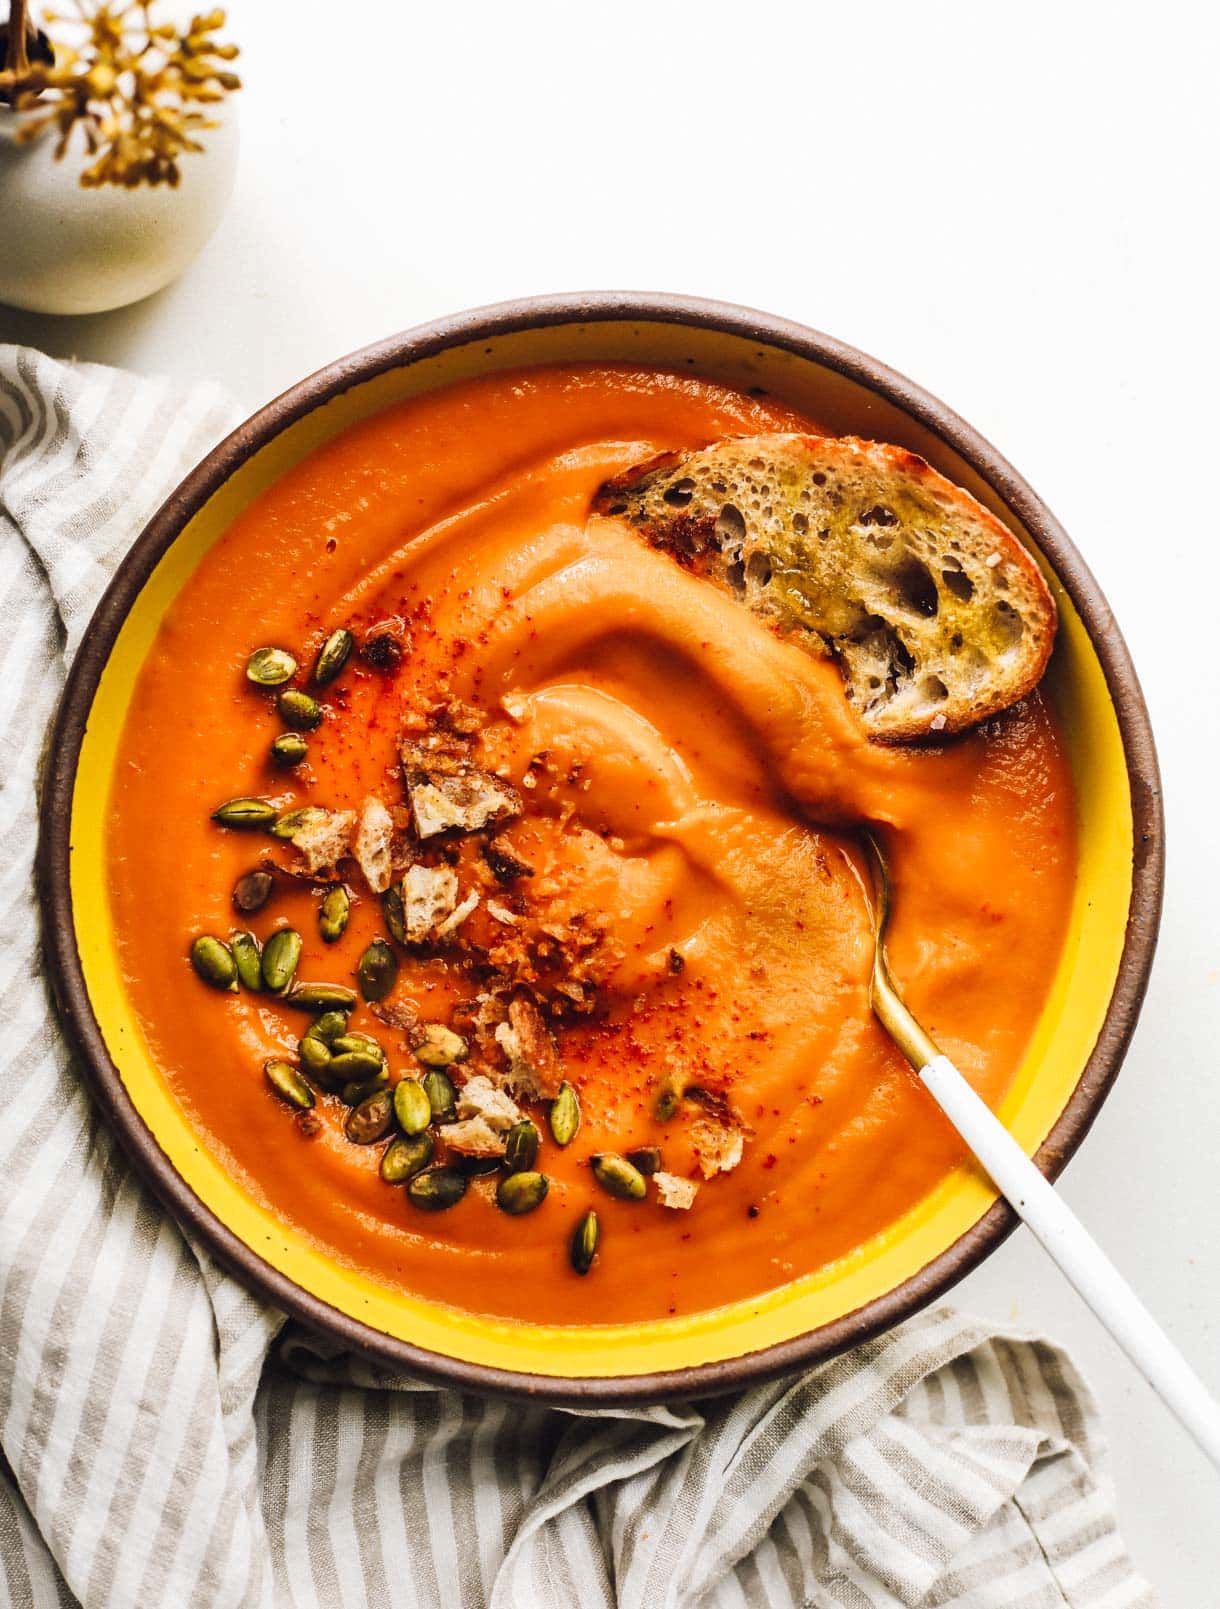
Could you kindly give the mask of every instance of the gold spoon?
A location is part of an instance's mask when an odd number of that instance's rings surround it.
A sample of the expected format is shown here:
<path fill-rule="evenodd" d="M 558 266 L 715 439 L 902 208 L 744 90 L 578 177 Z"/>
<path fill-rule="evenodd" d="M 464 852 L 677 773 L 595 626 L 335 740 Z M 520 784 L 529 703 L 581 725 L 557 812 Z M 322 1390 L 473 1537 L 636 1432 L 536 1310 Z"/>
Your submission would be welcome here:
<path fill-rule="evenodd" d="M 873 831 L 862 832 L 873 881 L 872 914 L 875 942 L 870 992 L 872 1010 L 996 1186 L 1140 1372 L 1220 1469 L 1220 1408 L 1197 1375 L 1072 1212 L 996 1116 L 915 1019 L 902 998 L 888 966 L 885 938 L 890 912 L 890 879 L 883 849 Z"/>

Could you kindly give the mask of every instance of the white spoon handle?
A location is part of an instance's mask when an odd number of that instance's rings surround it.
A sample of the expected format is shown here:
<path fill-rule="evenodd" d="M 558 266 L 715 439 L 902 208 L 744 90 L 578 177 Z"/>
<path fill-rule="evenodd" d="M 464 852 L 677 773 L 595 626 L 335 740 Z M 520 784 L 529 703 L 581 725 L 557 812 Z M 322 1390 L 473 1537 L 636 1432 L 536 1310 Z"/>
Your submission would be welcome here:
<path fill-rule="evenodd" d="M 1124 1352 L 1218 1468 L 1220 1464 L 1220 1405 L 1074 1214 L 993 1113 L 946 1056 L 939 1055 L 918 1070 L 919 1077 L 1002 1193 Z"/>

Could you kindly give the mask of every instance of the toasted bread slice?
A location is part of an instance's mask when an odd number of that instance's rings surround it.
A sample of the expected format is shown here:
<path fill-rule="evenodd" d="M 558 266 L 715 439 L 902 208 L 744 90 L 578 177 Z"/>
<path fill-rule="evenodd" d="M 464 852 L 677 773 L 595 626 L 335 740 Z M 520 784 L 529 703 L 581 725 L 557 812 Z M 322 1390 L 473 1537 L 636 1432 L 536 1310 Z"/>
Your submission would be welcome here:
<path fill-rule="evenodd" d="M 697 452 L 664 454 L 605 483 L 595 499 L 595 512 L 625 520 L 681 562 L 727 586 L 750 607 L 813 652 L 834 655 L 842 670 L 848 697 L 872 737 L 895 742 L 962 730 L 1010 706 L 1036 685 L 1052 652 L 1056 608 L 1037 565 L 1012 534 L 977 500 L 906 449 L 852 438 L 776 434 L 723 440 Z"/>

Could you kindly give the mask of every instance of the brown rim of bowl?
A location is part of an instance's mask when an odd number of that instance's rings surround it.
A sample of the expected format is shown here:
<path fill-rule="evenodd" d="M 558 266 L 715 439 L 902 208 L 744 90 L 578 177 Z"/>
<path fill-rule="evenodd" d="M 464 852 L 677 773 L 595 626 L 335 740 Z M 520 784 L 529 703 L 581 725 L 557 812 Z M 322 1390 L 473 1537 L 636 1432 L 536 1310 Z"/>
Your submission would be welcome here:
<path fill-rule="evenodd" d="M 266 405 L 212 450 L 162 505 L 122 562 L 97 608 L 70 672 L 50 735 L 42 787 L 37 875 L 44 922 L 44 946 L 61 1021 L 107 1120 L 144 1179 L 180 1224 L 199 1236 L 234 1276 L 301 1322 L 389 1369 L 410 1371 L 449 1387 L 540 1399 L 567 1406 L 620 1406 L 714 1395 L 817 1364 L 913 1315 L 967 1274 L 1011 1232 L 1018 1220 L 1006 1201 L 997 1201 L 968 1232 L 898 1288 L 827 1325 L 780 1344 L 733 1359 L 653 1374 L 579 1379 L 524 1373 L 463 1362 L 401 1342 L 325 1304 L 272 1268 L 203 1206 L 172 1166 L 135 1109 L 109 1056 L 89 1000 L 76 943 L 69 878 L 71 802 L 80 749 L 97 683 L 126 615 L 152 570 L 185 525 L 242 462 L 294 421 L 353 386 L 446 349 L 535 327 L 604 322 L 656 322 L 721 331 L 814 361 L 884 397 L 944 441 L 982 477 L 1031 533 L 1082 617 L 1104 672 L 1124 743 L 1134 822 L 1133 886 L 1119 971 L 1102 1030 L 1075 1090 L 1034 1160 L 1049 1179 L 1057 1177 L 1085 1136 L 1120 1069 L 1152 969 L 1163 892 L 1164 836 L 1159 771 L 1147 710 L 1130 655 L 1099 586 L 1057 520 L 1006 460 L 962 419 L 907 378 L 827 335 L 756 310 L 679 295 L 598 292 L 531 298 L 475 309 L 417 327 L 331 363 Z"/>

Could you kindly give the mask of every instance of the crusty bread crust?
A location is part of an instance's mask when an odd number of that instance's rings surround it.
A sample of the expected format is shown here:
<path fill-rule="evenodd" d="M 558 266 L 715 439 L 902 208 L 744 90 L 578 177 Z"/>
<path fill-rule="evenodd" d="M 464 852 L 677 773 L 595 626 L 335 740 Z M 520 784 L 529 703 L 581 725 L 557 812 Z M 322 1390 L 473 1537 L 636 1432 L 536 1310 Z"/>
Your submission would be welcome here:
<path fill-rule="evenodd" d="M 1007 708 L 1031 690 L 1042 676 L 1053 645 L 1057 610 L 1040 570 L 1011 532 L 977 500 L 907 449 L 853 438 L 775 434 L 720 441 L 694 453 L 667 453 L 607 481 L 594 500 L 595 513 L 624 520 L 683 564 L 719 582 L 811 652 L 834 655 L 843 673 L 848 697 L 871 737 L 886 741 L 909 741 L 963 730 Z"/>

